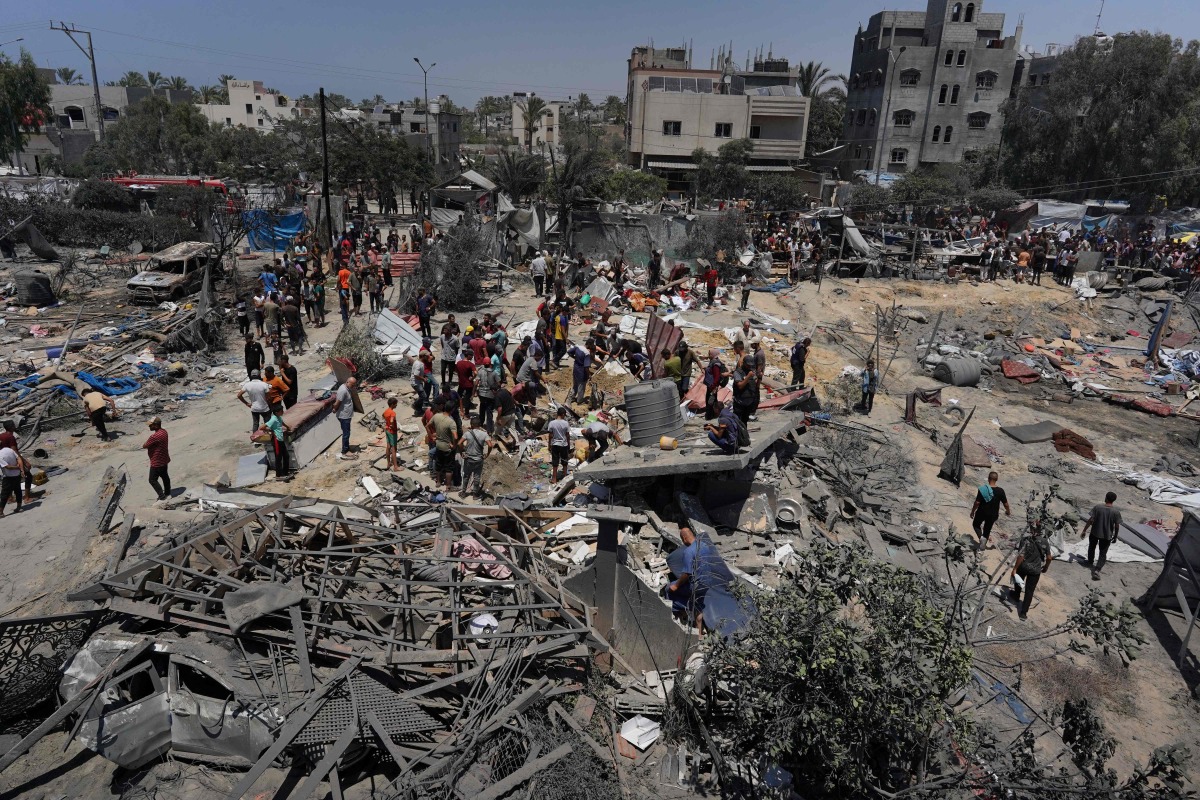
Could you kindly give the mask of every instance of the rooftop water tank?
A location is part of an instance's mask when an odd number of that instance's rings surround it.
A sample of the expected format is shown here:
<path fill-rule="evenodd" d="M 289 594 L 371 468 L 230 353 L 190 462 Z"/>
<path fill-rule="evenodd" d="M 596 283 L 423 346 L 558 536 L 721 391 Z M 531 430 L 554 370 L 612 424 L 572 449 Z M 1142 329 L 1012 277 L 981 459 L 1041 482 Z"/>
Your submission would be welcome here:
<path fill-rule="evenodd" d="M 656 445 L 663 436 L 679 438 L 684 430 L 684 419 L 680 409 L 681 401 L 674 381 L 660 379 L 637 384 L 626 389 L 624 394 L 629 423 L 630 443 L 636 446 Z"/>

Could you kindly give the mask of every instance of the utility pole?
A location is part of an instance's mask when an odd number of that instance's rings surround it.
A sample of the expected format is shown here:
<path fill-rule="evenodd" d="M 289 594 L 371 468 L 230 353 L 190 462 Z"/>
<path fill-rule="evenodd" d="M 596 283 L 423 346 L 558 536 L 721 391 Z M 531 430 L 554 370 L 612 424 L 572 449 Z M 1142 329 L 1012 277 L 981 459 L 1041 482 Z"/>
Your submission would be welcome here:
<path fill-rule="evenodd" d="M 99 140 L 103 140 L 104 134 L 104 120 L 95 59 L 93 49 L 91 32 L 78 29 L 73 23 L 69 27 L 61 21 L 57 26 L 51 21 L 50 28 L 64 32 L 81 51 L 89 61 L 91 69 L 91 73 Z M 87 39 L 87 46 L 86 50 L 75 37 L 75 33 L 86 35 Z"/>
<path fill-rule="evenodd" d="M 428 97 L 428 72 L 437 66 L 435 61 L 426 69 L 418 57 L 413 57 L 414 62 L 422 69 L 424 77 L 424 101 L 426 121 L 426 132 L 433 157 L 435 168 L 440 162 L 440 157 L 437 151 L 437 142 L 436 133 L 431 133 L 429 125 L 430 115 L 430 109 Z M 438 124 L 435 120 L 435 126 L 434 131 L 437 131 Z M 440 117 L 440 107 L 439 109 L 439 119 Z"/>
<path fill-rule="evenodd" d="M 332 250 L 333 244 L 329 184 L 329 166 L 326 121 L 326 104 L 325 93 L 323 87 L 319 89 L 319 99 L 322 145 L 322 198 L 325 210 L 326 228 L 326 236 L 324 246 Z"/>

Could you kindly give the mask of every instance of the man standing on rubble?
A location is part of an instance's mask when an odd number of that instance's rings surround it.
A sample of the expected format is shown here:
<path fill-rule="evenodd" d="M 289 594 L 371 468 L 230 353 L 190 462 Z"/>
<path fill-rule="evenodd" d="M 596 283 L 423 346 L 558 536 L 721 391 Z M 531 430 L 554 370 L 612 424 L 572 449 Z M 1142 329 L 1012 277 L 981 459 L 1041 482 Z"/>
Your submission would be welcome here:
<path fill-rule="evenodd" d="M 285 353 L 281 355 L 277 361 L 277 371 L 288 388 L 283 394 L 282 401 L 285 408 L 290 408 L 296 404 L 298 399 L 298 369 L 291 364 L 289 356 Z"/>
<path fill-rule="evenodd" d="M 652 254 L 648 266 L 648 289 L 653 292 L 660 282 L 663 256 L 663 249 L 656 249 Z"/>
<path fill-rule="evenodd" d="M 159 501 L 167 499 L 171 496 L 171 482 L 168 470 L 170 459 L 168 447 L 168 434 L 162 427 L 160 416 L 155 416 L 146 423 L 151 432 L 141 447 L 147 451 L 149 462 L 149 482 L 156 494 Z"/>
<path fill-rule="evenodd" d="M 679 385 L 682 398 L 690 389 L 693 368 L 703 368 L 698 358 L 685 341 L 681 339 L 676 348 L 676 352 L 680 360 L 680 378 Z"/>
<path fill-rule="evenodd" d="M 719 279 L 719 273 L 714 264 L 710 266 L 704 274 L 704 279 L 707 292 L 707 304 L 710 308 L 714 306 L 715 302 L 715 295 Z"/>
<path fill-rule="evenodd" d="M 879 374 L 878 370 L 875 366 L 873 359 L 868 359 L 865 369 L 861 372 L 861 384 L 862 396 L 861 405 L 864 414 L 869 415 L 873 408 L 873 404 L 879 381 Z"/>
<path fill-rule="evenodd" d="M 270 406 L 266 398 L 271 387 L 265 382 L 260 379 L 260 373 L 257 369 L 250 373 L 249 379 L 242 384 L 237 394 L 236 399 L 252 411 L 252 425 L 251 432 L 258 431 L 260 424 L 270 417 Z"/>
<path fill-rule="evenodd" d="M 487 431 L 492 432 L 494 425 L 495 396 L 500 384 L 499 377 L 496 370 L 491 367 L 490 361 L 476 366 L 475 383 L 475 388 L 479 401 L 479 414 Z"/>
<path fill-rule="evenodd" d="M 437 303 L 436 299 L 427 293 L 424 288 L 419 288 L 416 302 L 416 310 L 419 322 L 420 330 L 422 337 L 432 338 L 432 332 L 430 322 L 432 315 L 436 312 Z"/>
<path fill-rule="evenodd" d="M 353 391 L 357 385 L 356 377 L 349 377 L 346 382 L 339 387 L 336 394 L 335 413 L 341 427 L 342 439 L 341 453 L 337 457 L 342 460 L 356 459 L 357 455 L 351 452 L 350 445 L 351 422 L 353 417 L 354 409 Z"/>
<path fill-rule="evenodd" d="M 805 337 L 804 339 L 796 343 L 793 347 L 790 354 L 790 363 L 792 370 L 792 377 L 791 386 L 803 388 L 806 378 L 806 362 L 811 344 L 811 338 Z"/>
<path fill-rule="evenodd" d="M 998 473 L 994 471 L 989 473 L 987 483 L 978 488 L 977 494 L 969 515 L 973 521 L 973 528 L 978 538 L 978 549 L 983 550 L 988 549 L 988 540 L 993 527 L 998 518 L 1001 504 L 1003 504 L 1007 516 L 1011 516 L 1011 509 L 1004 491 L 998 484 Z"/>
<path fill-rule="evenodd" d="M 570 458 L 572 441 L 571 441 L 570 426 L 566 419 L 566 406 L 559 406 L 556 413 L 556 418 L 549 423 L 548 428 L 551 456 L 552 482 L 556 483 L 567 476 L 567 463 Z"/>
<path fill-rule="evenodd" d="M 455 468 L 455 456 L 459 443 L 458 426 L 439 399 L 434 405 L 434 413 L 429 424 L 434 434 L 435 460 L 435 481 L 437 486 L 448 492 L 453 486 L 453 475 Z"/>
<path fill-rule="evenodd" d="M 759 400 L 759 388 L 757 374 L 750 361 L 746 356 L 741 341 L 735 343 L 735 365 L 732 377 L 733 393 L 733 410 L 743 425 L 747 425 L 755 413 Z"/>
<path fill-rule="evenodd" d="M 1087 566 L 1092 568 L 1092 580 L 1099 581 L 1101 571 L 1106 562 L 1107 554 L 1110 545 L 1117 540 L 1122 521 L 1121 512 L 1113 507 L 1118 495 L 1111 491 L 1106 494 L 1104 504 L 1094 506 L 1090 515 L 1081 532 L 1081 540 L 1091 532 L 1089 539 Z M 1096 549 L 1099 549 L 1099 560 L 1095 561 Z"/>
<path fill-rule="evenodd" d="M 460 487 L 460 496 L 464 498 L 476 494 L 480 497 L 484 496 L 482 481 L 483 464 L 492 447 L 492 442 L 482 424 L 479 415 L 472 415 L 469 420 L 470 427 L 463 434 L 459 443 L 463 456 L 462 483 Z"/>
<path fill-rule="evenodd" d="M 1042 574 L 1048 570 L 1053 558 L 1049 542 L 1045 535 L 1036 530 L 1030 532 L 1022 541 L 1015 564 L 1010 574 L 1013 582 L 1012 601 L 1019 604 L 1019 618 L 1025 621 L 1035 591 Z"/>
<path fill-rule="evenodd" d="M 713 348 L 709 350 L 709 364 L 704 368 L 703 381 L 706 388 L 705 407 L 705 418 L 710 420 L 716 418 L 720 410 L 718 395 L 720 389 L 727 383 L 728 379 L 725 370 L 725 366 L 720 359 L 718 350 Z"/>
<path fill-rule="evenodd" d="M 573 383 L 571 393 L 568 400 L 575 403 L 584 403 L 586 398 L 586 388 L 591 375 L 591 369 L 593 365 L 595 356 L 595 344 L 590 338 L 584 347 L 575 344 L 565 353 L 573 359 L 572 379 Z"/>
<path fill-rule="evenodd" d="M 741 327 L 735 335 L 734 342 L 735 346 L 740 343 L 743 347 L 744 351 L 750 350 L 752 344 L 757 341 L 761 341 L 761 336 L 760 332 L 752 328 L 749 320 L 743 320 Z"/>

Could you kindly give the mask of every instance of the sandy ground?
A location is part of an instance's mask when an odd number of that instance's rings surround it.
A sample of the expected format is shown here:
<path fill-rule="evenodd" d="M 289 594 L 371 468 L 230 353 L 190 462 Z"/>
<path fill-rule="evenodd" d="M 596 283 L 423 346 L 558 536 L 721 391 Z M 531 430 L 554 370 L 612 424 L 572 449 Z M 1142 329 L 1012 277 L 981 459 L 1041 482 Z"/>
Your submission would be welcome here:
<path fill-rule="evenodd" d="M 893 301 L 928 313 L 928 324 L 907 323 L 900 335 L 901 349 L 886 373 L 873 415 L 854 419 L 899 442 L 910 455 L 927 505 L 922 518 L 936 526 L 970 530 L 968 511 L 977 485 L 985 481 L 988 468 L 970 468 L 961 488 L 935 477 L 958 420 L 928 406 L 918 406 L 919 420 L 939 433 L 936 445 L 928 434 L 902 423 L 905 392 L 938 384 L 918 370 L 913 353 L 918 337 L 930 334 L 937 311 L 944 311 L 942 330 L 997 331 L 1017 326 L 1052 339 L 1071 326 L 1099 334 L 1137 325 L 1125 317 L 1098 309 L 1086 317 L 1073 301 L 1054 313 L 1049 308 L 1070 298 L 1057 287 L 943 285 L 894 281 L 847 282 L 827 279 L 820 288 L 806 283 L 781 296 L 754 292 L 750 308 L 789 320 L 800 330 L 851 323 L 864 336 L 840 336 L 856 349 L 865 350 L 873 338 L 875 303 L 889 309 Z M 1052 480 L 1029 471 L 1030 464 L 1058 471 L 1061 495 L 1082 515 L 1112 489 L 1127 520 L 1161 520 L 1171 530 L 1181 517 L 1176 510 L 1151 503 L 1142 493 L 1090 468 L 1079 456 L 1056 454 L 1050 443 L 1022 445 L 1002 434 L 994 420 L 1006 425 L 1053 419 L 1089 438 L 1099 454 L 1149 468 L 1162 450 L 1190 454 L 1196 425 L 1176 418 L 1162 419 L 1088 400 L 1068 404 L 1042 399 L 1044 386 L 1024 387 L 997 377 L 990 390 L 947 387 L 941 397 L 976 412 L 967 433 L 996 450 L 1001 460 L 995 465 L 1013 508 L 1013 518 L 1002 517 L 994 537 L 999 547 L 983 557 L 998 566 L 1020 536 L 1028 494 Z M 85 581 L 109 558 L 112 537 L 79 537 L 79 525 L 105 467 L 124 464 L 130 476 L 123 512 L 152 516 L 153 492 L 146 480 L 144 416 L 132 415 L 111 427 L 122 434 L 116 442 L 100 443 L 93 435 L 73 438 L 87 423 L 50 432 L 37 444 L 51 453 L 46 463 L 66 465 L 70 471 L 51 480 L 41 501 L 0 523 L 0 608 L 21 615 L 69 610 L 60 593 Z M 1140 626 L 1149 643 L 1128 669 L 1097 653 L 1061 655 L 1025 670 L 1021 690 L 1046 709 L 1074 693 L 1097 699 L 1110 731 L 1122 739 L 1114 765 L 1123 771 L 1144 760 L 1155 746 L 1176 742 L 1200 748 L 1191 690 L 1200 680 L 1200 673 L 1189 665 L 1182 674 L 1174 665 L 1179 618 L 1151 611 Z M 213 385 L 211 396 L 184 402 L 163 420 L 171 437 L 172 477 L 176 489 L 199 486 L 235 469 L 237 458 L 254 450 L 248 439 L 251 415 L 233 399 L 238 385 L 195 378 L 191 389 Z M 1098 585 L 1081 566 L 1056 562 L 1041 583 L 1029 623 L 1018 623 L 1012 609 L 997 603 L 989 623 L 997 633 L 1047 630 L 1065 619 L 1088 588 L 1097 587 L 1115 602 L 1140 595 L 1159 573 L 1158 565 L 1111 564 Z M 363 473 L 384 479 L 369 463 L 383 453 L 379 435 L 355 423 L 352 441 L 363 453 L 358 461 L 338 461 L 333 446 L 288 484 L 265 484 L 262 489 L 349 499 Z M 545 488 L 550 481 L 540 452 L 519 465 L 499 459 L 489 465 L 484 476 L 493 492 Z M 816 333 L 808 373 L 820 396 L 846 365 L 861 368 L 861 360 L 820 330 Z M 311 349 L 293 360 L 301 374 L 301 390 L 326 375 L 325 356 L 315 345 L 332 342 L 340 326 L 332 314 L 330 327 L 310 330 Z M 474 311 L 456 313 L 461 323 L 488 310 L 516 316 L 513 326 L 534 316 L 530 285 L 518 281 L 513 291 Z M 423 467 L 400 475 L 424 478 L 425 447 L 419 443 L 418 424 L 401 403 L 402 460 Z M 687 311 L 685 319 L 718 329 L 740 324 L 735 299 L 729 308 Z M 771 365 L 785 372 L 791 340 L 769 333 L 768 354 Z M 1035 642 L 988 654 L 1007 661 L 1048 652 L 1051 642 Z M 688 329 L 685 336 L 700 353 L 721 342 L 721 335 Z M 16 765 L 0 788 L 32 789 L 26 769 Z M 112 767 L 96 758 L 76 775 L 95 778 Z M 381 384 L 406 399 L 411 393 L 405 378 Z M 382 413 L 385 404 L 363 393 L 365 409 Z M 63 756 L 67 764 L 82 764 L 77 744 Z M 226 362 L 241 369 L 239 348 L 228 353 Z M 569 381 L 569 367 L 557 374 Z"/>

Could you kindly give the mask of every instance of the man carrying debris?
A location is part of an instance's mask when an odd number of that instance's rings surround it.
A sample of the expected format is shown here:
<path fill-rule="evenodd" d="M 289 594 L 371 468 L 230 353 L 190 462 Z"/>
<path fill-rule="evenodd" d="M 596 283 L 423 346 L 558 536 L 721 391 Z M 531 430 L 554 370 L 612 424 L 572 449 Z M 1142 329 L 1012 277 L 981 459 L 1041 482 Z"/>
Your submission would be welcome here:
<path fill-rule="evenodd" d="M 149 483 L 155 491 L 159 501 L 167 499 L 171 496 L 171 482 L 168 470 L 170 459 L 168 447 L 168 434 L 162 427 L 160 416 L 155 416 L 146 423 L 151 432 L 141 447 L 147 451 L 149 462 Z"/>
<path fill-rule="evenodd" d="M 338 388 L 336 395 L 335 413 L 341 427 L 342 437 L 341 453 L 337 456 L 341 460 L 353 459 L 357 457 L 350 449 L 350 443 L 351 423 L 354 411 L 354 404 L 353 391 L 357 385 L 356 377 L 351 377 Z"/>
<path fill-rule="evenodd" d="M 86 414 L 92 426 L 96 428 L 98 437 L 105 442 L 110 438 L 105 425 L 105 416 L 110 406 L 115 419 L 118 414 L 114 399 L 93 388 L 87 388 L 82 390 L 81 396 Z"/>
<path fill-rule="evenodd" d="M 1035 591 L 1042 574 L 1048 570 L 1053 558 L 1048 539 L 1039 531 L 1033 531 L 1026 536 L 1021 545 L 1011 576 L 1013 581 L 1012 598 L 1013 602 L 1019 602 L 1019 618 L 1025 621 Z M 1022 589 L 1025 595 L 1022 600 Z"/>
<path fill-rule="evenodd" d="M 585 402 L 587 384 L 590 378 L 595 355 L 595 346 L 593 341 L 589 339 L 584 347 L 574 345 L 565 353 L 572 358 L 574 363 L 572 375 L 573 383 L 571 393 L 568 398 L 569 402 L 581 403 Z"/>
<path fill-rule="evenodd" d="M 482 481 L 483 464 L 492 447 L 492 442 L 483 426 L 479 415 L 472 415 L 469 420 L 470 427 L 463 434 L 459 442 L 459 447 L 463 454 L 462 482 L 459 495 L 464 498 L 476 494 L 480 497 L 484 496 Z"/>
<path fill-rule="evenodd" d="M 993 471 L 988 474 L 987 483 L 979 487 L 970 515 L 973 521 L 973 528 L 978 538 L 978 549 L 983 550 L 988 549 L 988 539 L 995 523 L 998 520 L 1000 505 L 1003 504 L 1007 516 L 1011 516 L 1011 509 L 1004 490 L 998 486 L 998 473 Z"/>
<path fill-rule="evenodd" d="M 598 420 L 589 424 L 582 431 L 582 435 L 589 445 L 588 464 L 598 460 L 608 451 L 610 438 L 614 440 L 619 444 L 623 444 L 620 438 L 612 428 L 604 422 Z"/>
<path fill-rule="evenodd" d="M 1094 506 L 1090 515 L 1081 532 L 1081 539 L 1091 531 L 1089 539 L 1087 566 L 1092 569 L 1092 579 L 1099 582 L 1101 571 L 1106 562 L 1107 554 L 1110 545 L 1117 540 L 1122 520 L 1121 512 L 1113 507 L 1118 495 L 1111 491 L 1106 494 L 1104 504 Z M 1099 561 L 1094 561 L 1097 549 L 1099 549 Z"/>
<path fill-rule="evenodd" d="M 567 463 L 571 456 L 571 450 L 572 444 L 569 424 L 566 419 L 566 410 L 565 406 L 558 406 L 556 418 L 550 422 L 548 426 L 551 460 L 552 482 L 557 483 L 568 474 Z"/>
<path fill-rule="evenodd" d="M 803 387 L 806 379 L 806 362 L 811 344 L 811 338 L 806 337 L 801 341 L 796 343 L 791 350 L 790 359 L 790 363 L 792 370 L 792 378 L 791 385 L 794 387 Z"/>

